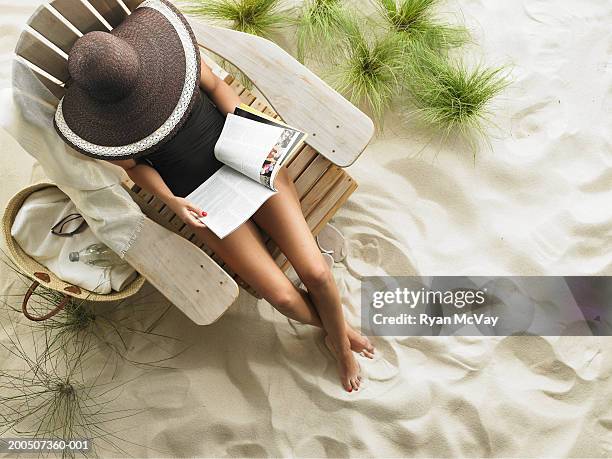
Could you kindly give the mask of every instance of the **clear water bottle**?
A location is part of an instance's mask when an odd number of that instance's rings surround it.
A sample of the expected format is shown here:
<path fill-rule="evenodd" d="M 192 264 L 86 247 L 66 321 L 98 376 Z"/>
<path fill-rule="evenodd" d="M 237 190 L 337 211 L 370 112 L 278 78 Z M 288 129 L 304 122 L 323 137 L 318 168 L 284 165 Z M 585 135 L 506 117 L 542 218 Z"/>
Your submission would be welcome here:
<path fill-rule="evenodd" d="M 117 254 L 104 244 L 95 243 L 78 252 L 69 252 L 69 260 L 72 262 L 81 262 L 93 266 L 106 268 L 126 264 Z"/>

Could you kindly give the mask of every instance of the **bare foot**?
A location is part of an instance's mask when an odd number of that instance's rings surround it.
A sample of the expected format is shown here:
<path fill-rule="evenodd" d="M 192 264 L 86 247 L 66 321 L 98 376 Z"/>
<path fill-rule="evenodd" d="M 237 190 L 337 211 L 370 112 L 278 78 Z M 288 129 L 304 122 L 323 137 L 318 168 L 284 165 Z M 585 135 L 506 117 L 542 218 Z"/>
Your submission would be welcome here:
<path fill-rule="evenodd" d="M 325 337 L 325 343 L 328 348 L 336 360 L 338 373 L 342 384 L 345 390 L 349 392 L 357 391 L 361 382 L 360 368 L 359 364 L 355 359 L 352 351 L 348 348 L 337 351 L 327 334 Z"/>
<path fill-rule="evenodd" d="M 351 350 L 368 358 L 373 359 L 374 357 L 375 348 L 366 335 L 365 337 L 355 330 L 347 323 L 346 326 L 347 333 L 350 343 Z"/>

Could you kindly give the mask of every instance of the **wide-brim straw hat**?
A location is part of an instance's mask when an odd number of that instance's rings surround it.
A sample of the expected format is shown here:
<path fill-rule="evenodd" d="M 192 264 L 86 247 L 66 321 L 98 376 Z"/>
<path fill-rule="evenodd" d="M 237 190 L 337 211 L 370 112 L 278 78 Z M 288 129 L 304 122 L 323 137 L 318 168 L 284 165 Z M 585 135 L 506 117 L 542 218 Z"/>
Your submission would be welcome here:
<path fill-rule="evenodd" d="M 167 0 L 146 0 L 118 26 L 109 33 L 96 31 L 88 33 L 76 41 L 68 56 L 68 67 L 70 76 L 64 97 L 60 100 L 54 119 L 55 126 L 60 136 L 78 152 L 100 159 L 118 159 L 135 158 L 158 149 L 182 127 L 199 95 L 200 57 L 195 37 L 185 17 Z"/>

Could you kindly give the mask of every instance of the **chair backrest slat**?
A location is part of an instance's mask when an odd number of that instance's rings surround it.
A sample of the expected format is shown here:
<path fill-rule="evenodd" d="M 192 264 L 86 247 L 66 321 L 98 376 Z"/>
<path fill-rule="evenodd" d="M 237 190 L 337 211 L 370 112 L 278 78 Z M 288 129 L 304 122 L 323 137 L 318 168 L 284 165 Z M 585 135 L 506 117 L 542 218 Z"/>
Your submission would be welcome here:
<path fill-rule="evenodd" d="M 15 53 L 48 73 L 62 82 L 66 82 L 69 77 L 66 58 L 62 56 L 52 48 L 39 39 L 27 29 L 22 32 L 16 48 Z"/>
<path fill-rule="evenodd" d="M 74 43 L 79 37 L 70 27 L 65 24 L 48 9 L 42 6 L 34 13 L 29 24 L 30 26 L 63 51 L 68 54 Z"/>
<path fill-rule="evenodd" d="M 58 101 L 63 97 L 65 92 L 64 87 L 60 85 L 55 81 L 51 80 L 48 76 L 43 73 L 43 71 L 29 61 L 20 56 L 19 55 L 16 59 L 20 61 L 29 67 L 40 82 L 46 86 L 49 91 L 56 97 L 58 98 Z M 49 102 L 53 102 L 50 99 Z"/>
<path fill-rule="evenodd" d="M 39 71 L 35 66 L 29 65 L 29 66 L 34 73 L 44 86 L 54 95 L 58 98 L 58 100 L 62 98 L 65 92 L 64 87 L 58 84 L 50 79 L 45 75 Z"/>
<path fill-rule="evenodd" d="M 108 29 L 96 15 L 79 0 L 53 0 L 51 4 L 59 13 L 84 34 L 95 30 L 108 31 Z"/>
<path fill-rule="evenodd" d="M 139 5 L 145 0 L 123 0 L 126 6 L 132 11 L 134 11 L 138 5 Z"/>
<path fill-rule="evenodd" d="M 128 14 L 121 6 L 116 0 L 89 0 L 89 2 L 106 20 L 113 28 L 119 25 Z"/>

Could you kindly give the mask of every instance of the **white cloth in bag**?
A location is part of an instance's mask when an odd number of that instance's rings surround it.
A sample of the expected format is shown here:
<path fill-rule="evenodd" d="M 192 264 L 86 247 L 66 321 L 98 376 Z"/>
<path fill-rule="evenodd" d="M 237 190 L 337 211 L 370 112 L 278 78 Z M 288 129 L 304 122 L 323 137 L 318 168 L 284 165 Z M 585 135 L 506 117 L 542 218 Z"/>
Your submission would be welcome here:
<path fill-rule="evenodd" d="M 50 187 L 32 193 L 23 203 L 16 215 L 10 233 L 24 251 L 63 280 L 91 291 L 102 294 L 110 294 L 111 290 L 120 291 L 138 275 L 130 265 L 125 264 L 108 268 L 95 267 L 81 262 L 70 262 L 69 253 L 75 251 L 79 251 L 91 245 L 99 242 L 89 227 L 80 232 L 69 237 L 62 237 L 51 233 L 51 228 L 64 217 L 78 212 L 75 206 L 62 191 L 54 187 Z"/>

